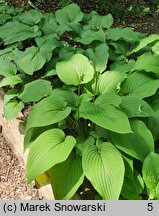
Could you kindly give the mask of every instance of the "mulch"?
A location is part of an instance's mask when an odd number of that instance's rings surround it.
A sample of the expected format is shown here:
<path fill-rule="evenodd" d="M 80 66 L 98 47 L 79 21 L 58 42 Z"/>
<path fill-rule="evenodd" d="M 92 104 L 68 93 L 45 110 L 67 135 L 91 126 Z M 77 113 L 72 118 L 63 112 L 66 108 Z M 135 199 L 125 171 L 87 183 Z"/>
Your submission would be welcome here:
<path fill-rule="evenodd" d="M 1 132 L 0 135 L 0 200 L 40 200 L 44 197 L 40 197 L 38 193 L 38 189 L 35 188 L 34 184 L 32 185 L 28 185 L 26 178 L 25 168 L 19 163 L 18 159 L 13 153 L 3 136 Z"/>

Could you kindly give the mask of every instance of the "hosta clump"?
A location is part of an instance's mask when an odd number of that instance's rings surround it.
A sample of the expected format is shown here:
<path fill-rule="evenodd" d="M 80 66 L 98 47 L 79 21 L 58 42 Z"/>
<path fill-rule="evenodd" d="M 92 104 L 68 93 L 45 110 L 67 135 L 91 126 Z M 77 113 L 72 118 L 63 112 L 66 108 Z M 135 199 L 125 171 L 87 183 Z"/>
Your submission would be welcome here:
<path fill-rule="evenodd" d="M 47 172 L 56 199 L 69 199 L 76 193 L 85 194 L 85 187 L 93 192 L 93 199 L 97 197 L 103 199 L 142 199 L 146 197 L 152 199 L 159 199 L 158 190 L 158 184 L 159 180 L 157 166 L 158 161 L 159 113 L 158 88 L 159 90 L 158 67 L 158 52 L 159 35 L 151 35 L 147 37 L 128 28 L 112 28 L 113 19 L 110 14 L 101 16 L 95 12 L 84 14 L 76 4 L 71 4 L 52 14 L 33 10 L 14 16 L 12 20 L 4 22 L 0 29 L 1 48 L 0 53 L 0 74 L 3 78 L 0 83 L 1 87 L 8 86 L 4 96 L 5 108 L 5 115 L 8 120 L 16 116 L 23 109 L 25 104 L 33 105 L 32 109 L 27 120 L 25 131 L 24 148 L 30 148 L 27 163 L 27 175 L 29 183 L 35 179 L 40 179 L 43 174 Z"/>

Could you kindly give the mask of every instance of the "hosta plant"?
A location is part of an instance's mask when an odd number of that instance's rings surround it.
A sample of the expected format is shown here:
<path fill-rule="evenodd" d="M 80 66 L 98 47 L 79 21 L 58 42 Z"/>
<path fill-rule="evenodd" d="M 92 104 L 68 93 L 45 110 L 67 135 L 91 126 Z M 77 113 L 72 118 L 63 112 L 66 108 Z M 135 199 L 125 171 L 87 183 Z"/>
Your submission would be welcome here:
<path fill-rule="evenodd" d="M 83 197 L 86 191 L 92 192 L 90 198 L 111 200 L 124 199 L 159 199 L 159 174 L 158 170 L 159 160 L 158 147 L 159 129 L 159 102 L 158 98 L 159 80 L 159 35 L 151 35 L 147 37 L 128 28 L 112 28 L 113 19 L 110 14 L 101 16 L 95 12 L 84 14 L 76 4 L 71 4 L 52 14 L 32 10 L 15 15 L 11 20 L 4 21 L 0 28 L 1 49 L 0 54 L 0 74 L 3 78 L 0 83 L 0 87 L 4 87 L 5 93 L 4 99 L 5 105 L 4 111 L 7 120 L 16 116 L 26 105 L 31 104 L 32 108 L 26 123 L 24 144 L 24 148 L 29 150 L 27 165 L 27 176 L 29 184 L 35 179 L 40 179 L 45 172 L 48 176 L 56 199 L 70 199 L 76 193 Z"/>

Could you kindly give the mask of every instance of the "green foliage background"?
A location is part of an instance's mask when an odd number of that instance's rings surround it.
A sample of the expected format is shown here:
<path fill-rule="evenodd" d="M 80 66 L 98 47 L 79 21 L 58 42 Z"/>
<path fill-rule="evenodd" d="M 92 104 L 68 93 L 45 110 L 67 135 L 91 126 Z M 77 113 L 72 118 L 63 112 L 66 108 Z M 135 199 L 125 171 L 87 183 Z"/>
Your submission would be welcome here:
<path fill-rule="evenodd" d="M 53 13 L 43 13 L 35 9 L 22 12 L 23 8 L 14 8 L 4 4 L 0 8 L 0 73 L 1 77 L 0 86 L 4 88 L 5 92 L 4 100 L 5 104 L 4 113 L 7 120 L 15 118 L 22 109 L 29 104 L 33 106 L 26 123 L 24 145 L 25 150 L 29 149 L 27 164 L 27 174 L 28 182 L 41 177 L 46 171 L 49 175 L 49 179 L 56 199 L 69 199 L 77 192 L 82 194 L 81 185 L 85 185 L 87 179 L 96 198 L 115 200 L 120 199 L 159 199 L 159 174 L 158 169 L 159 153 L 159 146 L 158 142 L 159 136 L 159 102 L 158 98 L 159 90 L 159 38 L 158 34 L 148 36 L 134 31 L 129 28 L 113 28 L 113 18 L 111 14 L 101 16 L 97 12 L 83 13 L 77 4 L 69 4 Z"/>

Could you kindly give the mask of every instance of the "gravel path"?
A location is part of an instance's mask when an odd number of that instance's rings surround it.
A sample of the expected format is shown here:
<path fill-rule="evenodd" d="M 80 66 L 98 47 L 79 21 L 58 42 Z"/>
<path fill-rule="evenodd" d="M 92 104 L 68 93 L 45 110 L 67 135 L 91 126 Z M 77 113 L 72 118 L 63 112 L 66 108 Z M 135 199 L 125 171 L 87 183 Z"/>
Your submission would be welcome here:
<path fill-rule="evenodd" d="M 31 186 L 27 184 L 27 182 L 25 174 L 25 169 L 19 164 L 18 160 L 15 156 L 12 151 L 8 146 L 5 140 L 2 135 L 2 133 L 0 133 L 0 200 L 39 200 L 43 198 L 39 196 L 38 191 L 34 186 L 34 185 Z"/>

